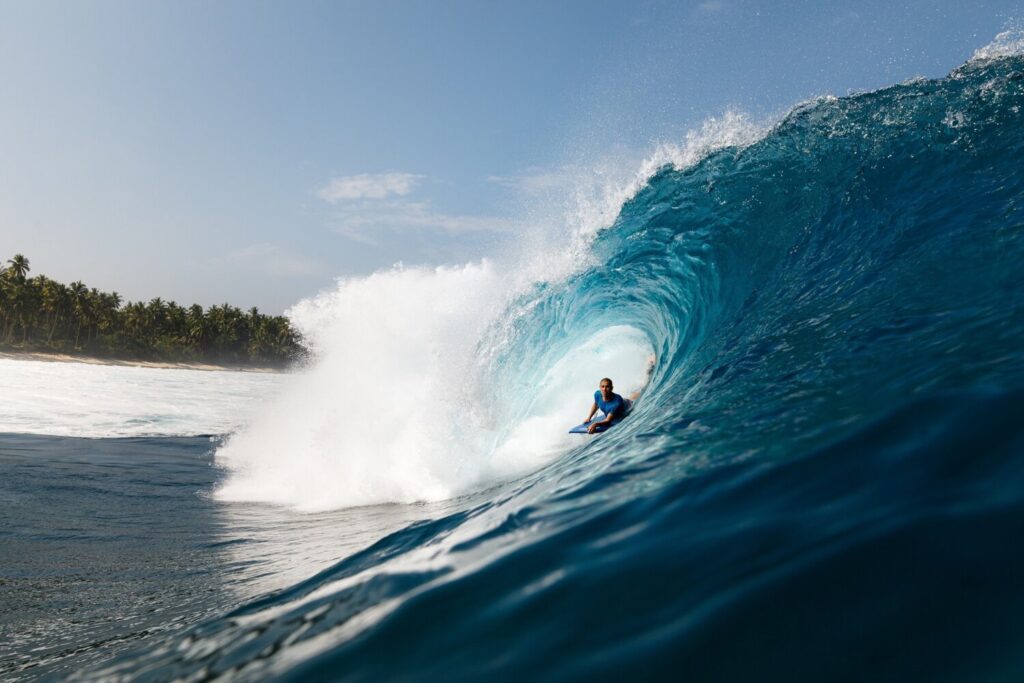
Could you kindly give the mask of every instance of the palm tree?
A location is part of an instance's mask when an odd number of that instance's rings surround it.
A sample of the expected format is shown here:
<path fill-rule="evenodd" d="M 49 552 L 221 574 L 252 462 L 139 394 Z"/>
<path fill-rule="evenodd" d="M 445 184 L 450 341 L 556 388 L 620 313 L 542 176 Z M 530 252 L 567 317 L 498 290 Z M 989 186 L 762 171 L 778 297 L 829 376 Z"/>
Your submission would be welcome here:
<path fill-rule="evenodd" d="M 165 343 L 169 352 L 175 356 L 180 357 L 182 348 L 187 336 L 187 318 L 185 309 L 179 306 L 176 302 L 172 301 L 167 304 L 166 313 L 166 320 L 167 326 L 165 334 Z"/>
<path fill-rule="evenodd" d="M 114 339 L 117 335 L 118 310 L 121 301 L 121 297 L 116 291 L 110 294 L 100 292 L 98 298 L 97 321 L 98 331 L 104 333 L 103 343 L 108 349 L 115 346 Z"/>
<path fill-rule="evenodd" d="M 148 303 L 147 308 L 151 333 L 154 337 L 158 337 L 162 333 L 165 314 L 165 304 L 160 297 L 156 297 Z"/>
<path fill-rule="evenodd" d="M 90 288 L 86 295 L 84 308 L 86 317 L 85 323 L 86 329 L 86 337 L 85 346 L 88 347 L 90 343 L 98 334 L 98 325 L 102 309 L 102 304 L 101 293 L 95 288 Z"/>
<path fill-rule="evenodd" d="M 7 336 L 7 329 L 12 307 L 12 297 L 9 282 L 7 276 L 6 269 L 0 269 L 0 315 L 3 319 L 3 330 L 0 334 L 0 339 L 6 340 Z"/>
<path fill-rule="evenodd" d="M 131 302 L 125 307 L 124 316 L 124 330 L 131 343 L 132 352 L 138 352 L 143 345 L 141 338 L 143 330 L 145 327 L 146 311 L 144 303 L 139 302 Z"/>
<path fill-rule="evenodd" d="M 22 327 L 22 344 L 27 343 L 37 317 L 37 312 L 40 307 L 41 297 L 41 284 L 42 276 L 38 278 L 27 279 L 22 282 L 19 320 Z"/>
<path fill-rule="evenodd" d="M 81 281 L 71 282 L 69 289 L 71 308 L 76 326 L 74 348 L 78 350 L 82 325 L 85 321 L 87 317 L 87 301 L 88 291 L 85 285 Z"/>
<path fill-rule="evenodd" d="M 64 285 L 52 280 L 47 279 L 43 286 L 42 299 L 44 309 L 49 313 L 49 326 L 47 338 L 47 344 L 51 343 L 62 313 L 66 309 L 67 299 L 67 289 Z"/>
<path fill-rule="evenodd" d="M 30 270 L 29 261 L 26 257 L 21 254 L 16 254 L 13 258 L 8 260 L 10 266 L 9 270 L 15 279 L 23 281 Z"/>
<path fill-rule="evenodd" d="M 6 278 L 7 284 L 5 331 L 5 341 L 10 342 L 19 322 L 23 323 L 24 310 L 27 303 L 24 278 L 19 279 L 11 274 Z"/>

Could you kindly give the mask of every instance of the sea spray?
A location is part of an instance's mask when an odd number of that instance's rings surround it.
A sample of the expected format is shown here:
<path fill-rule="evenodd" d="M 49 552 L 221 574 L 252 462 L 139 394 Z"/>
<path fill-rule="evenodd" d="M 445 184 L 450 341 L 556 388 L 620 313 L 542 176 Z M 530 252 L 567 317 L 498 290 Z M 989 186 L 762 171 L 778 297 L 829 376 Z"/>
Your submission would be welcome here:
<path fill-rule="evenodd" d="M 218 460 L 229 468 L 230 474 L 216 495 L 223 500 L 257 500 L 311 509 L 446 498 L 478 479 L 480 468 L 468 457 L 474 445 L 472 435 L 460 444 L 452 440 L 453 427 L 477 436 L 488 427 L 466 401 L 475 363 L 475 344 L 503 296 L 502 283 L 489 261 L 455 268 L 397 268 L 362 278 L 339 281 L 337 289 L 298 304 L 288 314 L 308 340 L 317 358 L 310 368 L 293 376 L 281 395 L 254 418 L 248 428 L 232 436 L 218 454 Z"/>
<path fill-rule="evenodd" d="M 632 328 L 610 329 L 571 351 L 536 384 L 527 372 L 501 386 L 492 386 L 481 343 L 507 303 L 509 280 L 500 276 L 492 261 L 458 267 L 397 268 L 364 278 L 339 281 L 337 289 L 300 303 L 289 312 L 316 356 L 310 367 L 288 379 L 283 391 L 218 451 L 218 460 L 230 473 L 216 494 L 219 499 L 262 501 L 312 510 L 381 503 L 440 500 L 537 467 L 572 443 L 565 429 L 583 418 L 600 374 L 618 373 L 622 387 L 636 391 L 642 384 L 651 348 L 642 334 Z"/>

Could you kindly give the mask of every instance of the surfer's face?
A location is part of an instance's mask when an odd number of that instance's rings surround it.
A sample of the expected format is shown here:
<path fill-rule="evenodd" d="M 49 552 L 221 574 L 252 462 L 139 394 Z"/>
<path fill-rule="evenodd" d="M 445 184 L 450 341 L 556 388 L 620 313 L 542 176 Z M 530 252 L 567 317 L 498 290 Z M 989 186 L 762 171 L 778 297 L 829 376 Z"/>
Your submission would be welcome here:
<path fill-rule="evenodd" d="M 600 390 L 602 393 L 603 397 L 608 398 L 612 394 L 613 386 L 610 382 L 601 382 L 599 386 Z"/>

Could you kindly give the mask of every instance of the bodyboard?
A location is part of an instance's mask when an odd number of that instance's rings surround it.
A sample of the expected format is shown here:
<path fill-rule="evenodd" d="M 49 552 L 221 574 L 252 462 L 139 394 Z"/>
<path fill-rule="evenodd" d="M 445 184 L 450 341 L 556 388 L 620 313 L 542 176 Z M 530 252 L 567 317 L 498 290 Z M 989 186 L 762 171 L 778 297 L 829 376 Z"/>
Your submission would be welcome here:
<path fill-rule="evenodd" d="M 603 432 L 622 421 L 629 413 L 633 405 L 633 401 L 629 399 L 625 399 L 626 409 L 625 415 L 621 418 L 614 419 L 610 424 L 598 426 L 594 433 Z M 590 425 L 594 422 L 600 422 L 604 420 L 607 415 L 602 416 L 576 426 L 570 429 L 568 433 L 581 433 L 586 434 Z"/>
<path fill-rule="evenodd" d="M 588 429 L 592 422 L 599 422 L 605 418 L 601 417 L 591 421 L 583 423 L 574 427 L 569 430 L 569 433 L 588 433 Z M 594 432 L 601 432 L 606 430 L 618 422 L 620 420 L 613 420 L 611 424 L 607 425 L 599 425 Z"/>

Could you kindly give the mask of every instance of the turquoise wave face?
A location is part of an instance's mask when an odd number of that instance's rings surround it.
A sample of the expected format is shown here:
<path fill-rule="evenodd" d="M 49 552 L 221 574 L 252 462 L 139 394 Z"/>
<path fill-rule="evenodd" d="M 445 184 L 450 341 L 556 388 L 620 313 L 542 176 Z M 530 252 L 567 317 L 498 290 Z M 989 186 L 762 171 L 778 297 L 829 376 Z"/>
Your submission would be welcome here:
<path fill-rule="evenodd" d="M 571 345 L 607 326 L 625 323 L 646 333 L 659 358 L 654 380 L 628 436 L 663 434 L 686 450 L 697 448 L 718 459 L 789 456 L 838 438 L 911 401 L 943 392 L 978 386 L 1012 388 L 1021 382 L 1024 191 L 1024 62 L 1018 57 L 964 67 L 942 80 L 913 82 L 850 98 L 820 100 L 797 109 L 755 145 L 718 152 L 689 169 L 662 169 L 630 203 L 595 245 L 601 265 L 583 273 L 565 287 L 544 294 L 520 342 L 516 367 L 542 349 Z M 697 431 L 680 428 L 695 422 L 705 427 Z"/>
<path fill-rule="evenodd" d="M 616 222 L 595 239 L 596 266 L 523 297 L 501 332 L 509 339 L 492 365 L 494 387 L 542 386 L 560 360 L 612 328 L 618 341 L 643 338 L 657 357 L 651 380 L 630 418 L 528 477 L 444 504 L 430 520 L 408 526 L 302 583 L 242 606 L 161 647 L 119 659 L 105 673 L 156 677 L 233 675 L 313 680 L 647 677 L 729 680 L 852 679 L 878 674 L 897 679 L 1019 679 L 1023 588 L 1019 580 L 1024 511 L 1024 222 L 1024 58 L 967 64 L 947 77 L 799 107 L 753 146 L 721 150 L 688 169 L 663 168 L 622 210 Z"/>

